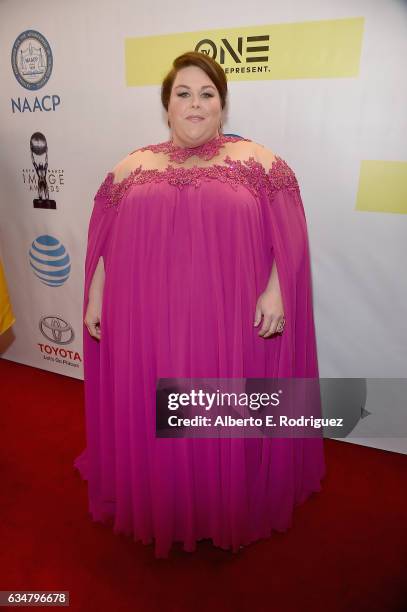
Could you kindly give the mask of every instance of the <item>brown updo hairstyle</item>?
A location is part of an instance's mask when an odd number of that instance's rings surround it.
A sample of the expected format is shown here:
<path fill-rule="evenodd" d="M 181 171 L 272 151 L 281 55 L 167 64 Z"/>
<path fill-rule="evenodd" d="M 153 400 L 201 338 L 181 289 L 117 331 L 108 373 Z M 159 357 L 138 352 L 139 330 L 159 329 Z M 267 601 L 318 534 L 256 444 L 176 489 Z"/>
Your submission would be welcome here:
<path fill-rule="evenodd" d="M 196 66 L 200 68 L 204 71 L 214 84 L 219 93 L 222 110 L 225 107 L 227 99 L 227 80 L 223 69 L 215 60 L 203 53 L 194 51 L 190 51 L 178 56 L 173 62 L 173 67 L 165 77 L 162 83 L 161 90 L 161 100 L 164 108 L 168 112 L 169 101 L 174 81 L 179 70 L 189 66 Z"/>

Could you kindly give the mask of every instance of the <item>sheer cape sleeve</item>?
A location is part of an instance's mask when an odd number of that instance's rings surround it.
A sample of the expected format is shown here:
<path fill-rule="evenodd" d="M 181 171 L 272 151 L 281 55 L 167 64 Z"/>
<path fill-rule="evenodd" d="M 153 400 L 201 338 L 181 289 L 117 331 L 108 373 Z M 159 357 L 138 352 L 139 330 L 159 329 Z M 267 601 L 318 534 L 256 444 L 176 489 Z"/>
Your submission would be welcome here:
<path fill-rule="evenodd" d="M 294 172 L 282 158 L 277 156 L 267 174 L 261 190 L 264 201 L 265 227 L 269 234 L 267 238 L 276 264 L 282 297 L 286 322 L 282 337 L 280 360 L 280 377 L 318 377 L 318 367 L 313 308 L 310 253 L 309 248 L 306 217 L 298 183 Z"/>
<path fill-rule="evenodd" d="M 112 188 L 113 174 L 109 172 L 100 186 L 94 198 L 94 202 L 88 228 L 87 245 L 85 263 L 84 295 L 83 306 L 83 320 L 84 320 L 88 303 L 90 286 L 100 257 L 103 257 L 104 266 L 106 267 L 111 236 L 116 215 L 114 207 L 109 206 L 109 200 Z M 97 429 L 93 426 L 98 422 L 99 416 L 97 408 L 99 404 L 100 366 L 100 341 L 90 335 L 86 326 L 83 322 L 83 343 L 85 395 L 88 446 L 94 447 L 98 444 Z M 88 479 L 89 475 L 89 467 L 87 459 L 87 448 L 75 459 L 74 464 L 83 478 Z M 92 487 L 97 486 L 94 479 Z"/>
<path fill-rule="evenodd" d="M 84 313 L 85 315 L 88 299 L 90 285 L 99 260 L 102 255 L 104 263 L 108 253 L 111 231 L 115 216 L 114 207 L 110 207 L 109 196 L 112 189 L 113 173 L 109 172 L 100 186 L 94 198 L 94 203 L 88 229 L 88 236 L 85 263 L 84 307 Z"/>

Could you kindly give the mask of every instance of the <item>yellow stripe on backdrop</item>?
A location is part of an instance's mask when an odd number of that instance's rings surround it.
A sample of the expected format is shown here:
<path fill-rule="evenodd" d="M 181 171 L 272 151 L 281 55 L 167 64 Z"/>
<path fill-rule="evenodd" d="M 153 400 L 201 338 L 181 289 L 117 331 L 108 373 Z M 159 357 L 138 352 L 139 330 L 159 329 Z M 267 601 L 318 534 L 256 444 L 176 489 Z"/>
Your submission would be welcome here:
<path fill-rule="evenodd" d="M 10 301 L 8 291 L 6 280 L 3 268 L 2 262 L 0 259 L 0 334 L 4 333 L 15 322 L 15 318 Z"/>
<path fill-rule="evenodd" d="M 362 160 L 361 164 L 358 190 L 355 209 L 361 211 L 390 213 L 407 214 L 407 161 Z"/>
<path fill-rule="evenodd" d="M 342 78 L 358 76 L 363 38 L 364 17 L 263 25 L 250 27 L 229 28 L 125 39 L 125 74 L 127 87 L 159 84 L 170 67 L 170 63 L 175 57 L 184 52 L 194 50 L 206 53 L 218 61 L 222 65 L 229 80 L 256 80 L 326 78 Z"/>

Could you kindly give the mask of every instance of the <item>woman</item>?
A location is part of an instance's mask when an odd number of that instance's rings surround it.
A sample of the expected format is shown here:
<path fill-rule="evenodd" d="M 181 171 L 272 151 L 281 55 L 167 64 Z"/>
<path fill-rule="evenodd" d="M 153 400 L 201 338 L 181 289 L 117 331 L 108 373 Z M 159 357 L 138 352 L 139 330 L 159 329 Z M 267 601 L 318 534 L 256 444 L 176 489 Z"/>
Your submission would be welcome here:
<path fill-rule="evenodd" d="M 213 59 L 193 51 L 177 58 L 163 83 L 161 95 L 171 133 L 169 141 L 136 149 L 107 174 L 96 195 L 89 230 L 85 269 L 84 336 L 85 390 L 88 447 L 74 462 L 88 482 L 89 508 L 94 520 L 113 521 L 115 533 L 127 533 L 146 544 L 155 541 L 155 557 L 167 557 L 173 542 L 181 541 L 185 551 L 194 551 L 198 540 L 209 537 L 215 545 L 235 552 L 243 545 L 290 527 L 293 508 L 319 489 L 324 470 L 322 439 L 161 439 L 155 437 L 155 389 L 158 378 L 219 377 L 318 377 L 312 304 L 310 270 L 305 217 L 296 177 L 285 161 L 254 141 L 223 135 L 221 129 L 228 88 L 223 70 Z"/>

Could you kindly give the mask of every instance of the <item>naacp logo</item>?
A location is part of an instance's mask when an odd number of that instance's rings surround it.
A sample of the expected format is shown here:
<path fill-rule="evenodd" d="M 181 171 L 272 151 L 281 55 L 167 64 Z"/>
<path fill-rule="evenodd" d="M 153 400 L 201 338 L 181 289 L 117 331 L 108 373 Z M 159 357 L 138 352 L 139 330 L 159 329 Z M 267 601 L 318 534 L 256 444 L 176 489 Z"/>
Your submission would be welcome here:
<path fill-rule="evenodd" d="M 50 341 L 60 345 L 63 345 L 71 343 L 75 337 L 73 329 L 71 325 L 59 316 L 43 316 L 39 322 L 39 328 L 43 336 Z"/>
<path fill-rule="evenodd" d="M 27 30 L 20 34 L 15 41 L 12 49 L 11 60 L 12 68 L 17 81 L 25 88 L 31 90 L 37 90 L 43 87 L 48 81 L 51 75 L 53 64 L 53 59 L 51 49 L 49 44 L 45 37 L 40 33 L 34 30 Z"/>

